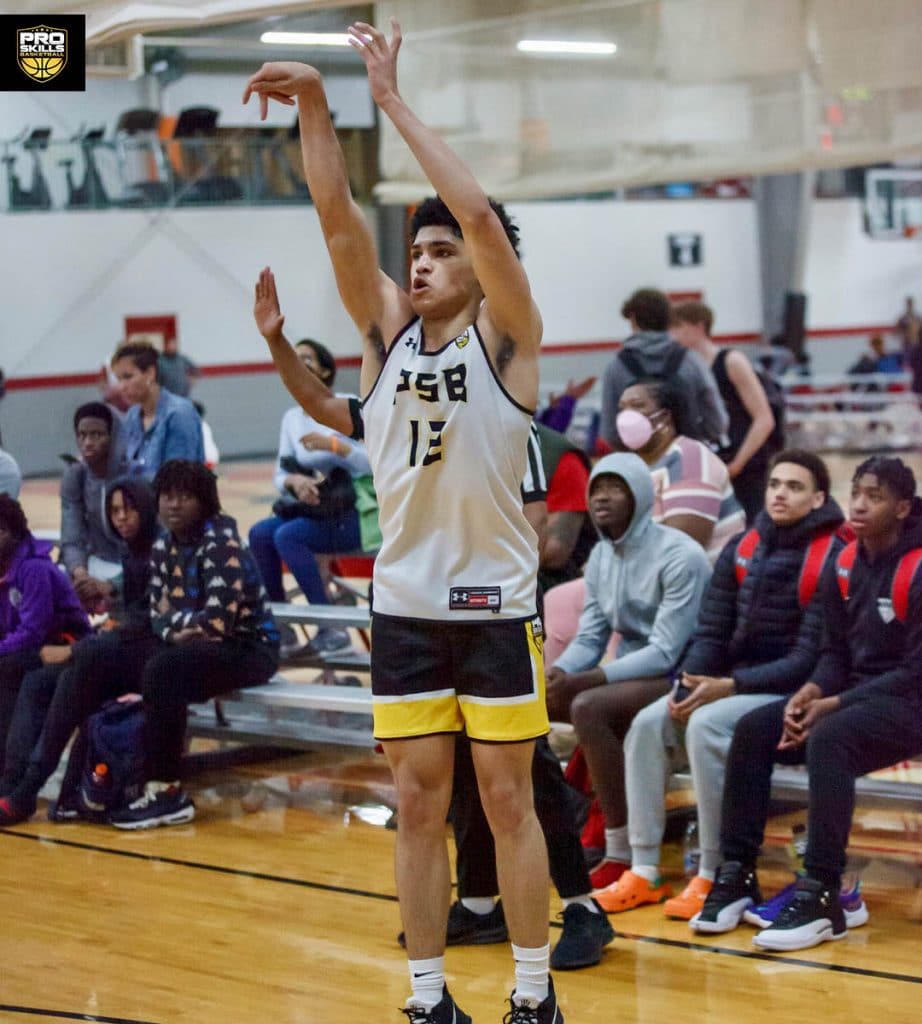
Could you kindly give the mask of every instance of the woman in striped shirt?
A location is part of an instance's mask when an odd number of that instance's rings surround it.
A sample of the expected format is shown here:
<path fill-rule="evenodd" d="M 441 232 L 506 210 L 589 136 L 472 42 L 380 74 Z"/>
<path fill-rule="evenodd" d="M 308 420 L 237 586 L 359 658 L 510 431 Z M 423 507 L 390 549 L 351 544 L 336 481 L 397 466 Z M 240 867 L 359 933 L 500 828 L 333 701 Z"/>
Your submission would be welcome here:
<path fill-rule="evenodd" d="M 728 540 L 745 527 L 744 511 L 735 497 L 727 467 L 709 447 L 686 433 L 689 416 L 685 395 L 670 382 L 659 379 L 646 379 L 627 387 L 620 398 L 617 423 L 620 436 L 626 447 L 636 451 L 651 469 L 655 491 L 653 520 L 680 529 L 702 545 L 713 562 Z"/>

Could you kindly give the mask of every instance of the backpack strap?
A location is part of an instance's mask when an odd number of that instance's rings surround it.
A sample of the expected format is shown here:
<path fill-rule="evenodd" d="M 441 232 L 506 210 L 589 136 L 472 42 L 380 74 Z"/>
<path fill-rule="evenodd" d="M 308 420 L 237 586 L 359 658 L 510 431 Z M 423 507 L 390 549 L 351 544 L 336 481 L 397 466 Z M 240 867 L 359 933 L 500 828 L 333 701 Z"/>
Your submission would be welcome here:
<path fill-rule="evenodd" d="M 639 379 L 645 376 L 644 370 L 637 353 L 623 348 L 617 353 L 620 360 L 635 379 Z"/>
<path fill-rule="evenodd" d="M 897 619 L 901 622 L 905 622 L 908 616 L 910 587 L 917 569 L 922 562 L 922 548 L 917 548 L 908 552 L 901 558 L 894 575 L 891 591 L 891 600 Z"/>
<path fill-rule="evenodd" d="M 836 536 L 834 529 L 819 534 L 811 540 L 806 552 L 802 566 L 798 584 L 798 598 L 801 609 L 805 609 L 812 599 L 817 589 L 822 572 Z"/>
<path fill-rule="evenodd" d="M 752 528 L 741 538 L 737 545 L 734 562 L 735 566 L 735 573 L 738 586 L 741 586 L 748 572 L 749 565 L 759 543 L 760 539 L 757 529 Z"/>
<path fill-rule="evenodd" d="M 850 575 L 857 554 L 858 542 L 855 540 L 846 545 L 840 552 L 836 562 L 836 572 L 838 585 L 843 601 L 847 601 L 849 596 L 849 589 Z"/>
<path fill-rule="evenodd" d="M 677 342 L 673 342 L 673 347 L 665 359 L 662 371 L 659 375 L 668 380 L 676 375 L 685 358 L 687 350 Z"/>

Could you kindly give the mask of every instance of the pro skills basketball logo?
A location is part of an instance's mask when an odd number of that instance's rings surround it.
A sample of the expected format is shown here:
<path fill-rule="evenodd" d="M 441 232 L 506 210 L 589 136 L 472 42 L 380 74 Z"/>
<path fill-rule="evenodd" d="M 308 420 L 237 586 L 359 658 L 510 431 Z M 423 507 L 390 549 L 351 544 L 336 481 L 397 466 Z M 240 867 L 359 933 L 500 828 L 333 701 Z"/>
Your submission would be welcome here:
<path fill-rule="evenodd" d="M 53 28 L 47 25 L 40 25 L 29 28 L 17 30 L 17 61 L 23 72 L 36 82 L 49 82 L 60 74 L 66 66 L 68 57 L 68 33 L 66 29 Z"/>
<path fill-rule="evenodd" d="M 85 90 L 85 15 L 46 15 L 34 14 L 28 15 L 0 15 L 0 46 L 8 55 L 15 48 L 16 60 L 0 61 L 0 91 L 39 91 L 52 92 Z"/>

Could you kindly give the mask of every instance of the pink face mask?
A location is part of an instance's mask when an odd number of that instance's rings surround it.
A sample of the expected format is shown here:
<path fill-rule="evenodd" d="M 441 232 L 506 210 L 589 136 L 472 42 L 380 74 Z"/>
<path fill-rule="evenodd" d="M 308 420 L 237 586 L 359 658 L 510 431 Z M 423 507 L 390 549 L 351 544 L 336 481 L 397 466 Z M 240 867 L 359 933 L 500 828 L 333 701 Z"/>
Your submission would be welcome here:
<path fill-rule="evenodd" d="M 654 430 L 653 424 L 649 418 L 636 410 L 628 409 L 618 412 L 616 419 L 616 429 L 621 440 L 628 449 L 636 451 L 644 447 L 652 437 Z"/>

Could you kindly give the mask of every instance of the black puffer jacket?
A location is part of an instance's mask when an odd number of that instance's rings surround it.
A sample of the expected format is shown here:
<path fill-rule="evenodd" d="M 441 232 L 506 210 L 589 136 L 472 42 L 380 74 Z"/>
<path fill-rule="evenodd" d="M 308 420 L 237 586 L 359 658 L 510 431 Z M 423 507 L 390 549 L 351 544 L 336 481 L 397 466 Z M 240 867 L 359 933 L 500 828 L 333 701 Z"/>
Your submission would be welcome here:
<path fill-rule="evenodd" d="M 736 548 L 743 534 L 732 539 L 721 552 L 704 598 L 692 643 L 681 668 L 687 673 L 733 677 L 738 693 L 789 693 L 807 681 L 819 656 L 822 639 L 822 603 L 815 598 L 804 611 L 798 601 L 798 585 L 807 548 L 816 535 L 840 527 L 844 517 L 836 501 L 827 498 L 825 504 L 792 526 L 777 527 L 764 510 L 758 514 L 754 525 L 761 537 L 741 586 L 736 582 Z M 824 566 L 824 579 L 832 574 L 832 564 L 843 543 L 836 539 Z"/>
<path fill-rule="evenodd" d="M 916 571 L 909 590 L 908 614 L 904 622 L 895 617 L 891 601 L 894 574 L 903 555 L 922 546 L 922 501 L 915 497 L 910 517 L 905 521 L 900 541 L 871 562 L 860 544 L 850 578 L 847 602 L 843 601 L 836 579 L 824 578 L 823 597 L 826 630 L 821 658 L 812 677 L 825 694 L 839 694 L 842 707 L 879 697 L 907 700 L 917 715 L 922 709 L 922 568 Z"/>

